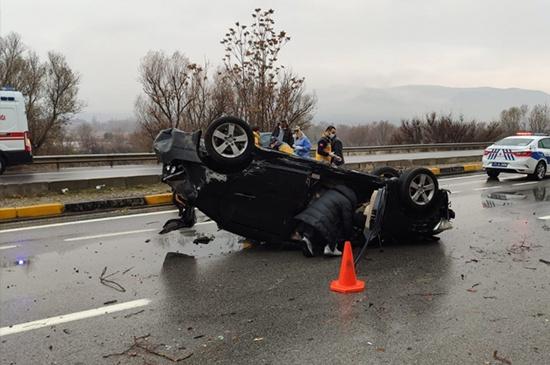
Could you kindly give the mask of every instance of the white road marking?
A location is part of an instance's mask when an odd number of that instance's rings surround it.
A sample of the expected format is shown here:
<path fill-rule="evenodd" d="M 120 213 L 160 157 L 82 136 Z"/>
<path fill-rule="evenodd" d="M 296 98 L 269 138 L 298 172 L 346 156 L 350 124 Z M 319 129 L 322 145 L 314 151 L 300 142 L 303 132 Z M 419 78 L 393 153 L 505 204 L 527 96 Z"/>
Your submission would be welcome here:
<path fill-rule="evenodd" d="M 442 178 L 438 178 L 439 181 L 443 181 L 460 180 L 467 179 L 476 178 L 484 176 L 485 175 L 480 174 L 476 174 L 474 175 L 464 176 L 460 177 Z"/>
<path fill-rule="evenodd" d="M 537 219 L 544 220 L 550 220 L 550 215 L 546 216 L 537 217 L 539 218 Z"/>
<path fill-rule="evenodd" d="M 134 230 L 130 231 L 116 232 L 104 234 L 87 236 L 77 237 L 64 239 L 65 242 L 79 241 L 84 240 L 100 238 L 112 237 L 132 234 L 150 232 L 154 231 L 158 231 L 158 228 L 151 228 L 153 229 Z M 196 223 L 195 226 L 203 225 L 208 224 L 214 224 L 214 221 L 207 221 L 205 222 Z"/>
<path fill-rule="evenodd" d="M 103 234 L 96 235 L 86 236 L 71 238 L 64 239 L 65 242 L 79 241 L 84 240 L 100 238 L 113 237 L 117 236 L 133 234 L 140 233 L 156 231 L 159 230 L 156 228 L 152 228 L 154 229 L 147 229 L 137 230 L 118 232 Z"/>
<path fill-rule="evenodd" d="M 9 249 L 19 247 L 16 245 L 8 245 L 4 246 L 0 246 L 0 250 Z"/>
<path fill-rule="evenodd" d="M 457 183 L 449 184 L 444 184 L 441 186 L 449 186 L 447 187 L 456 186 L 467 185 L 479 183 L 484 183 L 487 181 L 485 180 L 475 180 L 471 181 Z"/>
<path fill-rule="evenodd" d="M 478 188 L 474 189 L 475 191 L 479 191 L 493 189 L 499 188 L 503 187 L 500 185 L 496 185 L 498 186 L 493 186 Z"/>
<path fill-rule="evenodd" d="M 168 211 L 153 212 L 119 216 L 100 218 L 68 222 L 57 223 L 44 225 L 24 227 L 2 230 L 0 230 L 0 233 L 6 233 L 23 231 L 39 229 L 57 227 L 87 223 L 101 222 L 105 221 L 123 219 L 127 219 L 146 216 L 155 215 L 169 214 L 174 213 L 179 211 L 177 210 L 166 210 Z"/>
<path fill-rule="evenodd" d="M 151 299 L 141 299 L 127 302 L 126 302 L 78 312 L 58 316 L 10 326 L 0 328 L 0 337 L 13 334 L 41 328 L 78 320 L 89 318 L 112 313 L 135 308 L 145 306 L 151 303 Z"/>
<path fill-rule="evenodd" d="M 455 183 L 445 183 L 446 181 L 451 179 L 438 179 L 439 182 L 444 186 L 455 186 L 472 184 L 479 183 L 483 183 L 487 182 L 487 178 L 482 178 L 484 179 L 480 179 L 463 182 Z M 499 181 L 505 181 L 509 180 L 518 179 L 518 177 L 514 176 L 513 177 L 499 178 Z M 457 178 L 455 179 L 459 179 L 461 178 Z M 478 176 L 480 175 L 475 175 Z"/>
<path fill-rule="evenodd" d="M 511 184 L 514 186 L 528 185 L 532 184 L 536 184 L 539 182 L 537 181 L 530 181 L 532 182 L 527 182 L 519 183 Z"/>
<path fill-rule="evenodd" d="M 463 192 L 461 191 L 451 191 L 451 194 L 457 194 Z"/>

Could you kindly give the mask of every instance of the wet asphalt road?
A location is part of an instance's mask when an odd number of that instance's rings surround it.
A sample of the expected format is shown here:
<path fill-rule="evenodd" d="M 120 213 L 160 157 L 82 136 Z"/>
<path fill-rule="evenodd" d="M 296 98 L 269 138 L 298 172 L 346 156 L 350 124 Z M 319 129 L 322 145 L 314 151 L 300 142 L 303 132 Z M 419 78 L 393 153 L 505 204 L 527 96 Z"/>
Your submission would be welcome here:
<path fill-rule="evenodd" d="M 17 172 L 8 170 L 5 174 L 0 176 L 0 185 L 25 184 L 31 183 L 65 181 L 120 177 L 125 177 L 161 175 L 162 170 L 161 165 L 126 165 L 116 166 L 112 168 L 103 166 L 94 166 L 71 168 L 63 168 L 58 171 L 42 172 L 31 172 L 25 171 Z"/>
<path fill-rule="evenodd" d="M 16 228 L 0 225 L 0 364 L 173 364 L 166 356 L 185 364 L 219 363 L 284 364 L 324 363 L 337 364 L 508 364 L 548 364 L 550 351 L 550 265 L 538 260 L 550 260 L 550 178 L 538 183 L 511 174 L 498 181 L 487 181 L 482 174 L 441 179 L 439 184 L 453 191 L 451 199 L 457 215 L 453 230 L 441 234 L 441 242 L 407 243 L 370 249 L 359 268 L 359 277 L 367 281 L 367 290 L 361 294 L 341 295 L 328 291 L 329 282 L 337 276 L 339 259 L 305 258 L 298 251 L 250 246 L 230 233 L 216 230 L 215 224 L 205 221 L 190 229 L 159 236 L 157 231 L 174 212 L 159 212 L 121 217 L 117 216 L 40 228 L 30 222 Z M 192 240 L 205 234 L 216 237 L 207 245 L 195 245 Z M 112 300 L 128 308 L 104 314 Z M 61 323 L 58 317 L 46 323 L 47 318 L 74 314 L 73 321 Z M 106 266 L 105 277 L 116 284 L 101 285 L 99 278 Z M 93 318 L 89 311 L 100 307 Z"/>

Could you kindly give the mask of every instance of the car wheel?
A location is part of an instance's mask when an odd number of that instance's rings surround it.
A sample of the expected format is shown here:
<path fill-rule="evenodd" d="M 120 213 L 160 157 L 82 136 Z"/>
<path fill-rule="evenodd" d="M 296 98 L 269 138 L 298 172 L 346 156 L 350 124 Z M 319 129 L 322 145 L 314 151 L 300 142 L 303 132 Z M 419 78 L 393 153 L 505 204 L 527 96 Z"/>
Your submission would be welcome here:
<path fill-rule="evenodd" d="M 379 167 L 374 169 L 370 174 L 386 179 L 397 178 L 399 177 L 399 172 L 394 168 L 387 166 L 382 166 L 384 167 Z"/>
<path fill-rule="evenodd" d="M 416 212 L 424 212 L 430 209 L 434 201 L 439 188 L 436 176 L 429 170 L 425 168 L 414 168 L 403 173 L 399 179 L 399 185 L 400 197 L 406 208 Z"/>
<path fill-rule="evenodd" d="M 6 168 L 6 164 L 5 160 L 1 155 L 0 158 L 0 175 L 3 174 Z"/>
<path fill-rule="evenodd" d="M 207 128 L 204 139 L 206 150 L 210 158 L 216 165 L 223 169 L 241 169 L 250 163 L 252 151 L 254 147 L 254 141 L 252 129 L 245 121 L 234 117 L 221 117 L 215 121 Z"/>
<path fill-rule="evenodd" d="M 500 171 L 493 169 L 487 169 L 486 171 L 487 175 L 491 178 L 497 178 L 499 176 L 500 172 Z"/>
<path fill-rule="evenodd" d="M 547 168 L 546 164 L 542 161 L 540 161 L 536 166 L 533 174 L 530 175 L 531 178 L 538 181 L 543 180 L 546 175 Z"/>

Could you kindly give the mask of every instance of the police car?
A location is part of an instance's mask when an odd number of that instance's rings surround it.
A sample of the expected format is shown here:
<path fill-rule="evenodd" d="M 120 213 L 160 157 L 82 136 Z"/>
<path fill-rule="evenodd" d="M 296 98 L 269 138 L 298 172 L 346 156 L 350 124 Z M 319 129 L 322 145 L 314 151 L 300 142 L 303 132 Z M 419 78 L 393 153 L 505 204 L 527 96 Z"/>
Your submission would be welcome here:
<path fill-rule="evenodd" d="M 32 151 L 31 142 L 29 138 L 29 130 L 25 110 L 25 103 L 24 98 L 21 92 L 14 91 L 8 88 L 3 88 L 0 92 L 0 174 L 2 174 L 7 166 L 29 163 L 32 163 Z"/>
<path fill-rule="evenodd" d="M 484 152 L 483 160 L 483 166 L 488 176 L 495 178 L 502 172 L 513 173 L 527 174 L 532 178 L 536 180 L 541 180 L 548 174 L 548 165 L 550 162 L 550 136 L 545 134 L 537 134 L 529 132 L 521 132 L 514 136 L 507 137 L 486 148 Z"/>

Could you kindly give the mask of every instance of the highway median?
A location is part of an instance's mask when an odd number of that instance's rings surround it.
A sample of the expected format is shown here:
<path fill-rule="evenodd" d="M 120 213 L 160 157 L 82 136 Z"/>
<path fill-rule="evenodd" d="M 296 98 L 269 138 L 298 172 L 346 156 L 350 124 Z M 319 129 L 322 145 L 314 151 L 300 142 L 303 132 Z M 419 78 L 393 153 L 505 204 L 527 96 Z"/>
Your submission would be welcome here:
<path fill-rule="evenodd" d="M 136 189 L 121 187 L 106 190 L 104 194 L 100 191 L 89 194 L 76 195 L 76 198 L 67 197 L 57 192 L 54 196 L 50 194 L 36 198 L 41 204 L 27 204 L 34 199 L 31 193 L 24 198 L 18 197 L 1 200 L 3 206 L 0 210 L 0 222 L 7 222 L 21 220 L 80 214 L 97 212 L 160 206 L 172 204 L 172 193 L 163 191 L 166 187 L 157 185 L 144 185 Z M 482 170 L 481 162 L 473 163 L 469 162 L 460 164 L 427 166 L 435 175 L 440 176 L 477 172 Z M 121 198 L 116 195 L 127 195 Z M 80 198 L 82 201 L 73 201 Z"/>
<path fill-rule="evenodd" d="M 147 195 L 140 197 L 113 199 L 98 200 L 64 204 L 60 203 L 40 204 L 27 206 L 0 208 L 0 222 L 6 222 L 23 219 L 36 218 L 44 218 L 71 214 L 106 211 L 127 208 L 133 208 L 157 206 L 167 205 L 171 204 L 172 198 L 172 193 Z"/>

